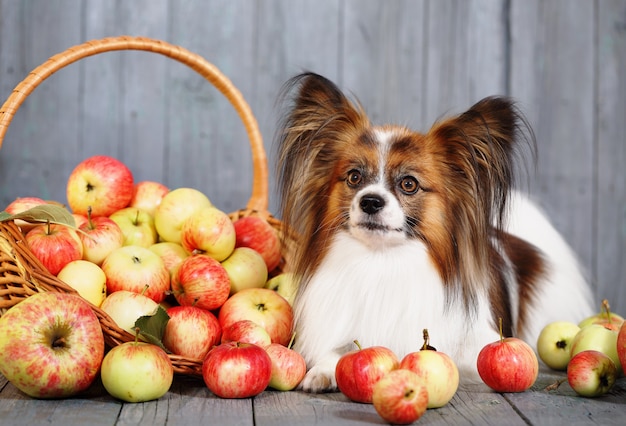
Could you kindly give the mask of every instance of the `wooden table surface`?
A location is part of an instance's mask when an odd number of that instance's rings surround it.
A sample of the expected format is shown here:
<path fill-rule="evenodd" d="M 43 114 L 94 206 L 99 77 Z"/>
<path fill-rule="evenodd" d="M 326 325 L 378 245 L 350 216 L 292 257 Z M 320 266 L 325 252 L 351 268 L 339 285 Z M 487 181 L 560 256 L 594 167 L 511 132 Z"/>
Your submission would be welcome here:
<path fill-rule="evenodd" d="M 272 425 L 354 425 L 385 424 L 371 405 L 350 402 L 340 393 L 314 395 L 296 391 L 286 392 L 266 391 L 254 398 L 235 400 L 220 399 L 209 392 L 201 380 L 188 377 L 176 377 L 170 391 L 158 401 L 131 404 L 118 401 L 108 395 L 100 382 L 94 383 L 86 393 L 74 398 L 59 400 L 35 400 L 22 393 L 0 375 L 0 425 L 86 425 L 90 426 L 107 425 Z M 450 403 L 441 408 L 428 410 L 417 423 L 427 425 L 435 424 L 518 425 L 626 425 L 626 378 L 620 378 L 611 392 L 603 397 L 591 399 L 577 396 L 565 381 L 555 390 L 546 390 L 547 386 L 566 376 L 563 374 L 543 371 L 531 390 L 514 394 L 498 394 L 479 384 L 458 391 Z"/>

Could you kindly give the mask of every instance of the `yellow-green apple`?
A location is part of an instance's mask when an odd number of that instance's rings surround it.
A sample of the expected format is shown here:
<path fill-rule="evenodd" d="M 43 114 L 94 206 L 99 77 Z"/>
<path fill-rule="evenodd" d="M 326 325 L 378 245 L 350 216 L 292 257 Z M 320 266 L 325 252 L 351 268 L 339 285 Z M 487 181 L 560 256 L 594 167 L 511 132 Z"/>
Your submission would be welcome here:
<path fill-rule="evenodd" d="M 337 363 L 335 371 L 335 377 L 338 389 L 349 399 L 356 402 L 367 403 L 372 403 L 373 391 L 374 385 L 384 376 L 389 372 L 398 368 L 400 362 L 395 353 L 386 347 L 380 346 L 373 346 L 362 348 L 359 343 L 355 341 L 357 348 L 342 355 Z"/>
<path fill-rule="evenodd" d="M 438 408 L 443 406 L 449 402 L 455 394 L 458 388 L 459 382 L 459 374 L 457 366 L 451 358 L 445 353 L 437 351 L 429 345 L 429 339 L 426 329 L 424 332 L 425 340 L 424 344 L 419 351 L 409 353 L 404 356 L 400 362 L 399 368 L 410 370 L 422 378 L 426 385 L 428 393 L 428 408 Z"/>
<path fill-rule="evenodd" d="M 118 224 L 124 236 L 124 245 L 135 245 L 148 248 L 157 242 L 157 234 L 153 217 L 145 211 L 134 207 L 128 207 L 119 210 L 111 214 L 109 218 Z"/>
<path fill-rule="evenodd" d="M 112 348 L 104 357 L 101 370 L 101 378 L 106 391 L 112 396 L 125 402 L 144 402 L 158 399 L 167 393 L 173 381 L 174 369 L 170 359 L 164 350 L 155 345 L 143 342 L 133 341 L 135 342 L 126 342 Z"/>
<path fill-rule="evenodd" d="M 271 272 L 280 264 L 281 258 L 281 246 L 279 237 L 276 231 L 267 220 L 259 216 L 247 216 L 237 219 L 234 223 L 236 234 L 236 247 L 248 247 L 253 249 L 260 253 L 266 263 L 268 271 Z"/>
<path fill-rule="evenodd" d="M 80 238 L 75 230 L 65 225 L 48 223 L 36 226 L 24 236 L 33 255 L 38 258 L 51 274 L 56 276 L 63 267 L 68 263 L 74 260 L 82 259 L 83 255 L 83 245 Z"/>
<path fill-rule="evenodd" d="M 227 342 L 219 345 L 210 350 L 203 362 L 202 373 L 205 384 L 212 393 L 222 398 L 248 398 L 257 395 L 267 388 L 271 377 L 271 359 L 264 349 L 256 345 L 242 342 Z"/>
<path fill-rule="evenodd" d="M 235 341 L 255 344 L 266 349 L 272 342 L 269 333 L 260 325 L 250 320 L 240 320 L 229 325 L 229 326 L 222 330 L 221 343 L 227 343 L 225 342 Z"/>
<path fill-rule="evenodd" d="M 581 328 L 574 338 L 571 345 L 571 357 L 585 350 L 595 350 L 603 353 L 611 358 L 617 368 L 618 371 L 621 375 L 622 367 L 617 350 L 617 340 L 619 331 L 614 329 L 610 324 L 592 324 Z"/>
<path fill-rule="evenodd" d="M 624 321 L 623 317 L 615 313 L 611 312 L 609 303 L 607 299 L 603 299 L 601 309 L 599 313 L 589 316 L 578 323 L 579 327 L 582 328 L 588 325 L 593 324 L 607 325 L 611 328 L 618 331 Z"/>
<path fill-rule="evenodd" d="M 135 184 L 133 190 L 133 195 L 129 204 L 129 206 L 141 209 L 154 216 L 156 209 L 160 204 L 164 196 L 169 192 L 169 188 L 165 185 L 159 182 L 152 181 L 146 180 L 148 181 L 141 181 Z"/>
<path fill-rule="evenodd" d="M 568 364 L 571 357 L 571 345 L 574 338 L 580 329 L 578 325 L 569 321 L 555 321 L 546 325 L 541 331 L 538 337 L 537 344 L 537 352 L 541 360 L 549 367 L 555 370 L 566 370 Z"/>
<path fill-rule="evenodd" d="M 593 350 L 585 350 L 574 355 L 569 362 L 567 369 L 567 376 L 568 382 L 574 391 L 581 396 L 590 397 L 595 397 L 603 395 L 610 391 L 617 379 L 619 373 L 617 368 L 611 358 L 601 352 Z"/>
<path fill-rule="evenodd" d="M 101 265 L 105 258 L 114 250 L 122 246 L 124 241 L 124 236 L 120 227 L 112 220 L 105 216 L 94 217 L 88 212 L 87 220 L 79 226 L 80 231 L 78 234 L 83 246 L 83 259 L 99 265 Z"/>
<path fill-rule="evenodd" d="M 230 256 L 221 262 L 227 272 L 230 280 L 230 295 L 247 288 L 260 288 L 265 286 L 268 276 L 267 266 L 262 256 L 253 249 L 246 247 L 240 247 L 234 249 Z"/>
<path fill-rule="evenodd" d="M 98 374 L 104 354 L 104 337 L 99 320 L 88 303 L 78 295 L 54 292 L 43 292 L 34 294 L 11 308 L 0 317 L 0 372 L 21 391 L 32 397 L 39 398 L 58 398 L 69 397 L 87 389 Z"/>
<path fill-rule="evenodd" d="M 236 238 L 234 226 L 232 221 L 226 213 L 214 207 L 205 207 L 195 212 L 189 216 L 182 226 L 181 231 L 181 244 L 189 253 L 199 253 L 208 255 L 219 261 L 226 259 L 234 251 Z"/>
<path fill-rule="evenodd" d="M 410 424 L 418 420 L 426 411 L 428 407 L 429 395 L 425 380 L 413 371 L 404 369 L 397 369 L 386 374 L 374 385 L 372 401 L 374 407 L 377 413 L 386 421 L 391 424 Z"/>
<path fill-rule="evenodd" d="M 72 212 L 86 216 L 88 208 L 91 207 L 93 216 L 108 216 L 117 210 L 127 207 L 132 198 L 134 182 L 132 172 L 124 163 L 113 157 L 102 155 L 96 155 L 81 161 L 72 171 L 67 182 L 66 193 L 68 204 Z"/>
<path fill-rule="evenodd" d="M 126 290 L 141 293 L 159 303 L 165 299 L 167 293 L 170 289 L 170 276 L 169 272 L 160 256 L 147 248 L 132 245 L 118 248 L 108 255 L 101 266 L 107 277 L 107 292 L 112 293 L 121 290 Z"/>
<path fill-rule="evenodd" d="M 534 384 L 538 375 L 538 359 L 532 347 L 519 338 L 511 337 L 504 338 L 500 327 L 500 339 L 484 346 L 479 353 L 477 359 L 477 367 L 479 375 L 485 384 L 497 392 L 523 392 Z"/>
<path fill-rule="evenodd" d="M 219 311 L 218 318 L 223 330 L 238 321 L 246 319 L 250 320 L 260 325 L 269 333 L 272 343 L 279 343 L 285 345 L 289 343 L 292 334 L 293 322 L 293 311 L 291 305 L 281 296 L 273 290 L 262 288 L 253 288 L 239 291 L 227 299 Z"/>
<path fill-rule="evenodd" d="M 125 290 L 121 290 L 110 294 L 105 298 L 100 307 L 104 312 L 108 314 L 115 323 L 122 329 L 127 331 L 132 334 L 136 334 L 135 324 L 138 319 L 143 316 L 150 316 L 155 314 L 159 306 L 154 300 L 142 294 Z"/>
<path fill-rule="evenodd" d="M 167 309 L 167 313 L 170 318 L 166 325 L 162 340 L 164 346 L 174 354 L 193 359 L 203 360 L 210 349 L 214 346 L 220 343 L 221 332 L 221 328 L 217 319 L 214 314 L 209 311 L 193 306 L 173 306 Z"/>
<path fill-rule="evenodd" d="M 220 308 L 228 298 L 230 290 L 230 282 L 226 271 L 221 263 L 209 256 L 200 254 L 196 254 L 188 257 L 180 263 L 174 272 L 171 279 L 171 287 L 172 293 L 179 304 L 185 306 L 196 306 L 203 309 L 212 310 Z"/>
<path fill-rule="evenodd" d="M 10 214 L 15 214 L 23 212 L 39 205 L 43 205 L 47 203 L 46 201 L 38 197 L 18 197 L 6 206 L 5 211 Z M 37 226 L 37 223 L 33 223 L 27 222 L 21 219 L 16 219 L 15 223 L 19 228 L 24 235 L 31 229 L 35 226 Z"/>
<path fill-rule="evenodd" d="M 159 242 L 150 246 L 149 249 L 159 255 L 172 275 L 178 265 L 190 255 L 179 243 L 167 242 Z"/>
<path fill-rule="evenodd" d="M 102 303 L 106 296 L 106 275 L 98 265 L 89 261 L 80 259 L 70 262 L 62 268 L 57 277 L 64 282 L 73 288 L 84 298 L 94 305 L 99 307 Z"/>
<path fill-rule="evenodd" d="M 161 202 L 157 207 L 154 214 L 155 225 L 157 232 L 160 237 L 160 241 L 181 242 L 181 229 L 184 222 L 195 212 L 203 208 L 212 206 L 212 204 L 207 196 L 200 191 L 193 188 L 178 188 L 170 191 L 163 197 Z"/>
<path fill-rule="evenodd" d="M 269 387 L 281 391 L 289 391 L 294 389 L 298 386 L 305 376 L 307 368 L 306 363 L 302 355 L 291 348 L 292 341 L 288 346 L 285 346 L 274 342 L 265 348 L 272 362 L 272 372 Z"/>
<path fill-rule="evenodd" d="M 290 272 L 283 272 L 271 278 L 265 283 L 264 287 L 275 291 L 283 297 L 293 306 L 294 299 L 298 288 L 298 284 L 294 274 Z"/>

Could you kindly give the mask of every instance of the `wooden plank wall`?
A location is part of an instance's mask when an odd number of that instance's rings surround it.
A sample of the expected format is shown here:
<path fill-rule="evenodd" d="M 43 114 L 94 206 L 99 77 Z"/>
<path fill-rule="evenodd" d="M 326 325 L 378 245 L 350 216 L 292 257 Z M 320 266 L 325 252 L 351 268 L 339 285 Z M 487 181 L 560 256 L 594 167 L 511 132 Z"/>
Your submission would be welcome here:
<path fill-rule="evenodd" d="M 486 95 L 507 94 L 516 98 L 536 132 L 539 158 L 535 174 L 528 179 L 530 192 L 539 200 L 589 270 L 598 300 L 607 296 L 616 310 L 626 314 L 626 37 L 626 2 L 622 0 L 229 0 L 146 0 L 124 1 L 98 0 L 0 0 L 0 99 L 4 99 L 27 73 L 52 55 L 87 40 L 125 34 L 162 39 L 195 52 L 217 65 L 241 90 L 258 119 L 272 168 L 274 132 L 280 111 L 275 102 L 282 83 L 305 68 L 322 73 L 359 98 L 375 123 L 394 122 L 425 130 L 441 115 L 461 112 Z M 159 180 L 172 187 L 193 186 L 205 191 L 217 206 L 229 212 L 244 207 L 250 192 L 251 162 L 245 133 L 237 117 L 221 95 L 192 71 L 169 59 L 143 52 L 117 52 L 86 59 L 55 74 L 33 93 L 12 122 L 0 153 L 0 206 L 19 196 L 33 195 L 65 201 L 64 184 L 73 166 L 84 157 L 98 153 L 114 155 L 131 165 L 137 179 Z M 270 210 L 276 210 L 275 194 L 270 193 Z"/>

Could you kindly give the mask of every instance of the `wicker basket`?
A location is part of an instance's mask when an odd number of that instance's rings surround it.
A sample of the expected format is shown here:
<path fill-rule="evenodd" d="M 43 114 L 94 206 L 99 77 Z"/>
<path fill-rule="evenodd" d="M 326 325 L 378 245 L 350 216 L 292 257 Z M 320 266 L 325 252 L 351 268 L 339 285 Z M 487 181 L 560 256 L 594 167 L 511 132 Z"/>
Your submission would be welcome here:
<path fill-rule="evenodd" d="M 145 38 L 123 36 L 91 41 L 70 48 L 54 56 L 31 72 L 15 89 L 0 109 L 0 148 L 9 125 L 18 108 L 35 88 L 56 71 L 83 58 L 105 52 L 121 50 L 142 50 L 161 54 L 185 64 L 200 74 L 221 92 L 236 110 L 246 129 L 252 153 L 253 179 L 251 196 L 245 208 L 228 214 L 232 220 L 251 215 L 258 215 L 266 219 L 280 235 L 283 242 L 281 263 L 276 270 L 272 271 L 273 275 L 285 270 L 291 241 L 285 234 L 282 223 L 268 212 L 268 171 L 266 155 L 257 122 L 244 98 L 228 79 L 213 65 L 198 55 L 162 41 Z M 30 251 L 19 229 L 12 220 L 0 224 L 0 315 L 9 308 L 37 292 L 50 291 L 77 293 L 73 289 L 52 275 L 47 270 Z M 107 314 L 94 305 L 93 310 L 99 318 L 107 345 L 112 347 L 134 339 L 133 335 L 119 328 Z M 202 361 L 174 355 L 170 355 L 176 373 L 201 377 Z"/>

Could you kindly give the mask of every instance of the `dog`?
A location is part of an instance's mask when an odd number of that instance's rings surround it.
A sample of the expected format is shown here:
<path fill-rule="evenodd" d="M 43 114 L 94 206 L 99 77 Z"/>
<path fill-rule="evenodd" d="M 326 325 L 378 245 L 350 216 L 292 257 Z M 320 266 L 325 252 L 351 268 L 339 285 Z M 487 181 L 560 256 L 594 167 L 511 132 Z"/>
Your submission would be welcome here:
<path fill-rule="evenodd" d="M 299 388 L 308 392 L 336 391 L 335 368 L 340 356 L 354 348 L 354 339 L 364 346 L 387 346 L 400 358 L 422 346 L 422 329 L 428 329 L 432 346 L 452 357 L 459 369 L 461 384 L 481 382 L 476 367 L 477 355 L 484 345 L 500 339 L 499 323 L 501 318 L 503 336 L 517 336 L 534 347 L 541 328 L 553 320 L 579 321 L 593 313 L 591 288 L 574 254 L 540 209 L 523 193 L 515 189 L 516 159 L 525 146 L 535 153 L 536 145 L 532 130 L 514 102 L 508 97 L 494 96 L 483 99 L 459 115 L 439 120 L 424 134 L 396 125 L 372 125 L 359 103 L 350 99 L 332 81 L 308 71 L 287 82 L 279 99 L 288 105 L 277 134 L 277 161 L 281 219 L 297 236 L 297 247 L 293 250 L 290 268 L 299 283 L 294 302 L 295 348 L 307 361 L 307 372 Z"/>

